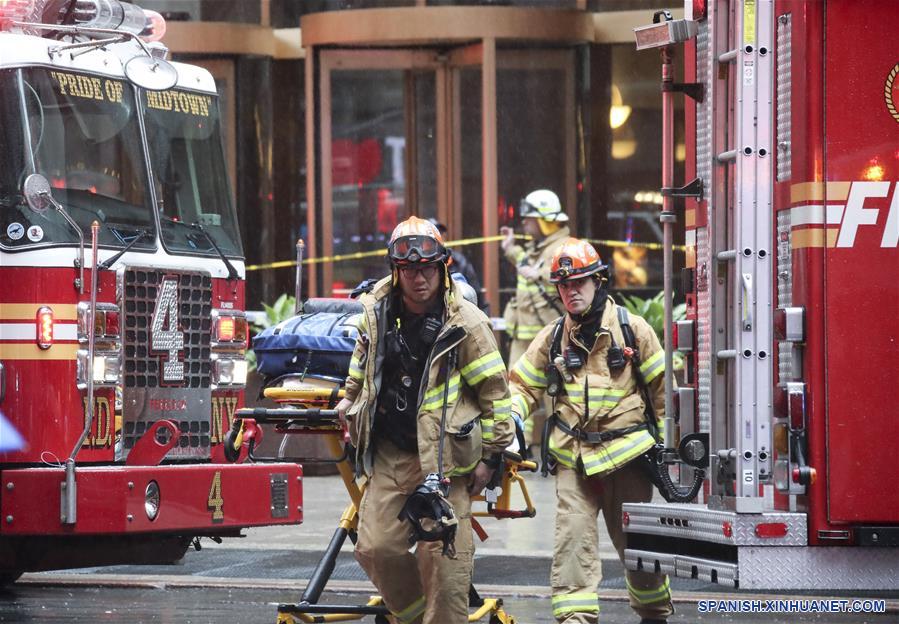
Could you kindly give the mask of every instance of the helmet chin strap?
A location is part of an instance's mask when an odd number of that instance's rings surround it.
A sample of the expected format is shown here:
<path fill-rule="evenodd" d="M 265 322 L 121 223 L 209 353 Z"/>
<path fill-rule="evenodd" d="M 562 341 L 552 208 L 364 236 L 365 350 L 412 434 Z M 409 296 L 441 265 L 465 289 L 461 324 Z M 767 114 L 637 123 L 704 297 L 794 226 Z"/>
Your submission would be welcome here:
<path fill-rule="evenodd" d="M 553 221 L 548 221 L 544 219 L 538 219 L 538 226 L 541 232 L 544 237 L 548 236 L 559 230 L 561 227 L 561 223 Z"/>

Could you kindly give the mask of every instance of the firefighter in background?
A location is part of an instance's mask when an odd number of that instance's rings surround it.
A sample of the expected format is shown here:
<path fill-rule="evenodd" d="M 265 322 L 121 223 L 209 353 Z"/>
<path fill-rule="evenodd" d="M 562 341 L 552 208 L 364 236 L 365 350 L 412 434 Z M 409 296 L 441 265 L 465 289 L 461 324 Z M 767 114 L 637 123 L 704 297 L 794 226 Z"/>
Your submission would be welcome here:
<path fill-rule="evenodd" d="M 360 298 L 364 311 L 343 398 L 336 409 L 347 423 L 357 452 L 355 465 L 370 478 L 360 505 L 356 558 L 382 596 L 397 623 L 460 624 L 468 621 L 468 594 L 472 575 L 474 546 L 470 519 L 471 497 L 481 491 L 500 464 L 502 451 L 515 437 L 505 368 L 488 319 L 475 305 L 463 299 L 447 267 L 448 254 L 438 231 L 431 223 L 413 216 L 396 226 L 387 249 L 393 272 Z M 440 541 L 419 541 L 413 555 L 409 534 L 418 536 L 407 503 L 415 500 L 441 508 L 437 524 L 445 528 L 442 551 Z M 444 539 L 451 527 L 455 532 L 454 541 Z M 434 488 L 435 475 L 446 478 Z"/>
<path fill-rule="evenodd" d="M 640 316 L 626 316 L 634 338 L 632 350 L 623 333 L 617 306 L 607 293 L 607 270 L 592 245 L 571 237 L 558 248 L 551 265 L 551 277 L 568 312 L 562 319 L 543 328 L 511 371 L 512 413 L 526 420 L 547 394 L 552 396 L 552 411 L 544 433 L 544 469 L 555 471 L 557 498 L 555 541 L 551 577 L 553 614 L 559 623 L 595 624 L 599 619 L 597 586 L 601 579 L 601 565 L 598 556 L 597 514 L 601 511 L 614 546 L 622 560 L 625 544 L 620 511 L 624 502 L 650 502 L 653 487 L 641 463 L 641 456 L 653 446 L 664 412 L 664 352 L 653 329 Z M 673 611 L 667 575 L 627 570 L 626 575 L 630 604 L 645 624 L 664 622 Z M 652 428 L 647 421 L 643 396 L 631 362 L 637 359 L 658 419 Z"/>
<path fill-rule="evenodd" d="M 450 249 L 452 260 L 450 267 L 451 274 L 457 274 L 462 276 L 467 284 L 474 290 L 478 307 L 486 313 L 488 308 L 488 304 L 484 295 L 480 279 L 474 266 L 464 253 L 458 249 Z M 447 227 L 436 219 L 432 217 L 427 220 L 436 226 L 441 236 L 445 237 L 448 231 Z"/>
<path fill-rule="evenodd" d="M 567 225 L 568 217 L 563 211 L 558 196 L 550 190 L 541 189 L 531 192 L 520 202 L 520 215 L 524 232 L 532 238 L 523 246 L 514 244 L 514 231 L 508 227 L 501 228 L 500 232 L 504 237 L 500 244 L 505 256 L 515 267 L 517 275 L 516 292 L 505 308 L 504 315 L 506 331 L 511 340 L 509 350 L 508 363 L 510 370 L 534 338 L 543 327 L 557 319 L 564 311 L 557 293 L 549 278 L 551 258 L 558 245 L 571 235 Z M 546 411 L 540 409 L 525 425 L 525 441 L 528 446 L 540 443 L 540 434 Z"/>

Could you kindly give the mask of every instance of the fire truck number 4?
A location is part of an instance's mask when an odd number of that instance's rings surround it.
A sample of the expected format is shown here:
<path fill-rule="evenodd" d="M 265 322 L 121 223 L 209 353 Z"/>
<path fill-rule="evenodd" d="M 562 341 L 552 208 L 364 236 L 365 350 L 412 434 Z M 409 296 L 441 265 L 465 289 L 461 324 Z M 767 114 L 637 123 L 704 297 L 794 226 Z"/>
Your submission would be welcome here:
<path fill-rule="evenodd" d="M 168 358 L 163 357 L 163 381 L 168 382 L 179 382 L 184 380 L 184 363 L 179 360 L 179 353 L 184 347 L 184 333 L 179 331 L 178 310 L 178 279 L 166 278 L 162 281 L 151 323 L 151 347 L 154 352 L 167 352 Z"/>
<path fill-rule="evenodd" d="M 221 471 L 216 471 L 213 478 L 207 501 L 207 509 L 212 512 L 212 523 L 221 523 L 224 519 L 224 514 L 223 510 L 224 500 L 222 496 Z"/>

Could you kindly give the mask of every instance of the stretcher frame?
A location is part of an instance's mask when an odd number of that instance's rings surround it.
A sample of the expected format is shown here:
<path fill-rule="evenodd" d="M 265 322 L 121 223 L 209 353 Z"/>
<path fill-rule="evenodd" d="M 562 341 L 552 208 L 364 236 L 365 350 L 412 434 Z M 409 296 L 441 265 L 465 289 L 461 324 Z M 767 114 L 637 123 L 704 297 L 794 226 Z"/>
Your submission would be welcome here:
<path fill-rule="evenodd" d="M 264 395 L 283 406 L 276 408 L 245 408 L 237 410 L 225 443 L 229 459 L 236 460 L 242 447 L 248 447 L 247 456 L 254 461 L 286 461 L 309 462 L 310 458 L 261 457 L 254 454 L 254 441 L 262 438 L 258 425 L 274 424 L 276 433 L 288 435 L 309 434 L 325 436 L 331 459 L 316 458 L 311 461 L 335 463 L 350 499 L 342 514 L 331 540 L 311 576 L 299 602 L 279 604 L 277 608 L 277 624 L 320 623 L 356 621 L 370 615 L 374 615 L 376 624 L 390 624 L 390 613 L 380 596 L 372 596 L 365 605 L 319 605 L 318 601 L 334 569 L 337 557 L 348 536 L 355 544 L 355 534 L 358 523 L 358 511 L 366 485 L 365 478 L 357 479 L 348 453 L 349 435 L 345 426 L 339 421 L 335 407 L 344 394 L 343 388 L 303 387 L 271 387 L 264 389 Z M 488 486 L 500 486 L 500 493 L 489 501 L 484 493 L 471 498 L 473 502 L 486 502 L 486 510 L 472 510 L 472 528 L 482 541 L 488 537 L 477 517 L 505 519 L 533 517 L 536 511 L 520 471 L 537 472 L 537 464 L 511 451 L 504 451 L 502 467 Z M 505 612 L 501 598 L 481 598 L 472 584 L 469 590 L 469 622 L 477 622 L 489 616 L 488 624 L 516 624 L 516 618 Z M 511 508 L 511 494 L 513 487 L 520 491 L 526 507 L 517 510 Z"/>

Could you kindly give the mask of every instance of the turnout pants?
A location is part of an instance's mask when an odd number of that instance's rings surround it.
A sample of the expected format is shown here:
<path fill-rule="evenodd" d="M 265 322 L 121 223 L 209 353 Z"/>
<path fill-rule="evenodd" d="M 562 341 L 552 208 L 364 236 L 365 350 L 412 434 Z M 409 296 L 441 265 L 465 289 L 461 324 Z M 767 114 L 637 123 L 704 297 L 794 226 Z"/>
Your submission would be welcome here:
<path fill-rule="evenodd" d="M 601 563 L 598 554 L 598 536 L 597 515 L 602 512 L 610 537 L 619 557 L 623 561 L 625 542 L 621 521 L 621 507 L 624 502 L 649 502 L 652 497 L 652 486 L 638 465 L 631 463 L 605 477 L 584 477 L 578 471 L 559 466 L 556 476 L 557 506 L 553 560 L 551 572 L 552 600 L 553 614 L 558 622 L 568 624 L 596 624 L 599 620 L 597 587 L 602 578 Z M 640 617 L 666 619 L 673 611 L 667 575 L 626 570 L 626 578 L 630 605 Z"/>
<path fill-rule="evenodd" d="M 471 501 L 466 489 L 468 477 L 452 478 L 449 498 L 459 522 L 455 538 L 456 558 L 442 556 L 442 542 L 418 542 L 412 554 L 409 539 L 411 526 L 397 518 L 407 498 L 424 479 L 417 454 L 401 451 L 387 441 L 379 441 L 375 456 L 373 473 L 360 504 L 356 558 L 380 593 L 397 624 L 462 624 L 468 621 L 468 598 L 472 575 L 474 546 L 471 524 Z"/>

